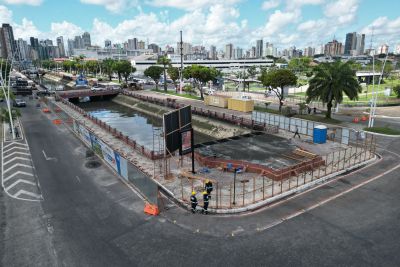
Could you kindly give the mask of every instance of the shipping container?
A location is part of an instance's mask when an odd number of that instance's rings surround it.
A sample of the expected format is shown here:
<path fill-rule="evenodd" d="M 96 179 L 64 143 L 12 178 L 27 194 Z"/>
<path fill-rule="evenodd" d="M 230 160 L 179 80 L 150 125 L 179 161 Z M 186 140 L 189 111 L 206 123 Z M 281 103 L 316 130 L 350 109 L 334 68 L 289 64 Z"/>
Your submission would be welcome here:
<path fill-rule="evenodd" d="M 254 109 L 254 101 L 255 100 L 230 98 L 229 100 L 228 98 L 228 109 L 245 112 L 252 112 Z"/>

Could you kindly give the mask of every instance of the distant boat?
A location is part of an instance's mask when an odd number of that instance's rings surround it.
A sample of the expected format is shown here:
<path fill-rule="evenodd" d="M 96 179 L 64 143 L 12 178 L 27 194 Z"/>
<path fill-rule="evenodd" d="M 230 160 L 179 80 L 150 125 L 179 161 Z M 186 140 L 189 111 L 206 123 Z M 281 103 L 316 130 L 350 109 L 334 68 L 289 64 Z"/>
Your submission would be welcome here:
<path fill-rule="evenodd" d="M 77 78 L 75 82 L 75 87 L 78 88 L 87 88 L 88 86 L 88 82 L 85 76 L 81 73 Z"/>

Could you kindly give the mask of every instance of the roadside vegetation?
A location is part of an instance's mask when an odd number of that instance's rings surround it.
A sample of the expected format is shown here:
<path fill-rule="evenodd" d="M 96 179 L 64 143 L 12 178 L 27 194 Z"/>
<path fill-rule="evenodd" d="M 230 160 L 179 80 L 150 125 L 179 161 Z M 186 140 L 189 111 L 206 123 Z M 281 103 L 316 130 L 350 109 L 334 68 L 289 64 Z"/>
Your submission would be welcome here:
<path fill-rule="evenodd" d="M 387 126 L 385 127 L 368 127 L 363 129 L 366 131 L 373 132 L 382 134 L 391 135 L 400 135 L 400 131 Z"/>

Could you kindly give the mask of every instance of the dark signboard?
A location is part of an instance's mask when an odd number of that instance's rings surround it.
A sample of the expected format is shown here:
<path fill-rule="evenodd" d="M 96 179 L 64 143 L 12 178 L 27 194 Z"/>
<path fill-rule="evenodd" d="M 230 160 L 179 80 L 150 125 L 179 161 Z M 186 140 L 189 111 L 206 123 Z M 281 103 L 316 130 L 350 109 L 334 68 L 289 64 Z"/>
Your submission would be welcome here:
<path fill-rule="evenodd" d="M 180 109 L 164 114 L 164 131 L 165 137 L 166 153 L 172 153 L 181 148 L 182 142 L 181 138 L 181 133 L 188 130 L 192 129 L 191 107 L 187 106 Z"/>

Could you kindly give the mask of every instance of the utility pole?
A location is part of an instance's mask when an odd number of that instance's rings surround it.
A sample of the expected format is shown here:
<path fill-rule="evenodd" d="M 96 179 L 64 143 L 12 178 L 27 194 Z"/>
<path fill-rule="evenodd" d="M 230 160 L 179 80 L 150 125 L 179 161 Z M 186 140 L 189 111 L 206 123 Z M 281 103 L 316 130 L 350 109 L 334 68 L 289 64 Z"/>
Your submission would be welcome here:
<path fill-rule="evenodd" d="M 183 80 L 183 46 L 182 31 L 180 31 L 180 57 L 181 55 L 180 62 L 181 65 L 180 70 L 180 94 L 182 94 Z"/>

